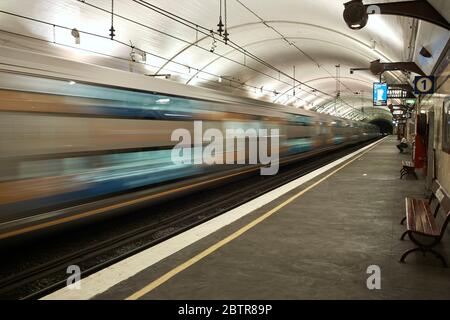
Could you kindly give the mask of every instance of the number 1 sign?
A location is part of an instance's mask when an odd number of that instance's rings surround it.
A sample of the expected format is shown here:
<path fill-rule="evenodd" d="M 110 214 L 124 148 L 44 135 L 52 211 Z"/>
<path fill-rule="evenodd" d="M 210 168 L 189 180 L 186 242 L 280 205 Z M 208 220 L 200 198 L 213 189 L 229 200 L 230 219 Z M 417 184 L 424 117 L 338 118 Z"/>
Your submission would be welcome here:
<path fill-rule="evenodd" d="M 414 88 L 415 94 L 433 94 L 435 90 L 435 77 L 433 76 L 416 76 L 414 82 Z"/>

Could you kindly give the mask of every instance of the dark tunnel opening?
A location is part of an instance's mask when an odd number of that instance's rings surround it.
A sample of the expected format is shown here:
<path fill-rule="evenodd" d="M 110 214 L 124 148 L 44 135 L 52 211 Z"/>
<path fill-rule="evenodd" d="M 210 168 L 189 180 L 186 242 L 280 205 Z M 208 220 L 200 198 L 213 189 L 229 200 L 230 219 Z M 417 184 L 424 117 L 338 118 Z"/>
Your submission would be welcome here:
<path fill-rule="evenodd" d="M 379 127 L 382 134 L 393 134 L 394 127 L 393 126 L 392 121 L 391 121 L 384 119 L 375 119 L 369 122 Z"/>

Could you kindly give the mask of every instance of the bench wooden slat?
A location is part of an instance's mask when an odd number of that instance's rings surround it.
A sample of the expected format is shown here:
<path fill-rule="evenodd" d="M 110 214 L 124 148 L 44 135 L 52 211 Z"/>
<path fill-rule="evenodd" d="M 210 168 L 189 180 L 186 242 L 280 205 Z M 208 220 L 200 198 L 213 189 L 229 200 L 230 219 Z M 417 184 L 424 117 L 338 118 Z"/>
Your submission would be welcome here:
<path fill-rule="evenodd" d="M 435 222 L 433 226 L 433 222 L 436 220 L 431 220 L 430 217 L 432 213 L 430 206 L 427 204 L 425 200 L 421 201 L 417 201 L 417 208 L 421 215 L 420 216 L 422 223 L 422 229 L 425 235 L 426 234 L 434 234 L 437 229 L 433 227 L 436 226 Z"/>
<path fill-rule="evenodd" d="M 422 199 L 406 198 L 407 222 L 407 230 L 426 235 L 433 236 L 439 236 L 440 230 L 436 223 L 431 209 L 428 204 L 428 200 Z"/>
<path fill-rule="evenodd" d="M 432 211 L 430 207 L 427 202 L 423 201 L 424 202 L 421 202 L 422 211 L 423 211 L 427 213 L 422 216 L 422 218 L 424 229 L 423 229 L 426 234 L 435 234 L 435 233 L 439 234 L 439 231 L 436 223 L 434 217 L 432 217 Z"/>
<path fill-rule="evenodd" d="M 404 160 L 402 162 L 402 166 L 407 167 L 415 167 L 414 163 L 412 161 L 408 161 Z"/>
<path fill-rule="evenodd" d="M 406 207 L 406 216 L 402 222 L 406 219 L 407 223 L 407 229 L 401 237 L 402 241 L 407 234 L 417 247 L 410 249 L 403 253 L 400 262 L 405 262 L 406 257 L 413 252 L 421 251 L 425 254 L 427 252 L 431 252 L 442 261 L 444 267 L 448 267 L 445 257 L 440 253 L 433 249 L 436 245 L 440 243 L 445 233 L 446 228 L 450 222 L 450 197 L 445 189 L 441 186 L 439 182 L 435 179 L 432 186 L 432 196 L 428 199 L 417 199 L 408 197 L 405 199 Z M 438 227 L 437 222 L 434 216 L 438 211 L 439 209 L 445 213 L 445 220 L 442 226 Z M 413 236 L 416 234 L 433 238 L 431 242 L 429 240 L 424 242 L 423 241 Z M 433 200 L 437 200 L 437 206 L 433 214 L 431 206 Z"/>
<path fill-rule="evenodd" d="M 415 230 L 418 231 L 423 231 L 425 234 L 425 222 L 423 218 L 425 217 L 425 214 L 423 214 L 423 208 L 420 204 L 421 202 L 416 199 L 414 199 L 413 202 L 414 206 L 413 206 L 415 214 L 414 213 L 415 223 L 416 221 Z"/>
<path fill-rule="evenodd" d="M 420 221 L 420 228 L 416 229 L 418 230 L 422 230 L 424 234 L 429 234 L 430 232 L 430 226 L 427 218 L 427 214 L 425 213 L 427 210 L 425 206 L 423 205 L 423 201 L 417 201 L 417 198 L 415 202 L 416 210 L 417 214 L 416 215 L 416 219 Z"/>

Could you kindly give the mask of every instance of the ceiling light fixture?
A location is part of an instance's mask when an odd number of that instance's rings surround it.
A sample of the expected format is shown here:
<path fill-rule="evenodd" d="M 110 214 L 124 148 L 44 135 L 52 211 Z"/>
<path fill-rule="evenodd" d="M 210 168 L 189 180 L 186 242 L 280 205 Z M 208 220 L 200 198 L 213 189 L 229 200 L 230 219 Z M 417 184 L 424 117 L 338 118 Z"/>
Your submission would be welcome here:
<path fill-rule="evenodd" d="M 293 95 L 295 98 L 296 94 L 295 88 L 296 86 L 296 69 L 294 64 L 293 69 Z"/>
<path fill-rule="evenodd" d="M 219 0 L 219 23 L 217 25 L 218 27 L 217 32 L 218 32 L 221 37 L 222 35 L 224 30 L 223 29 L 224 25 L 222 21 L 222 0 Z"/>
<path fill-rule="evenodd" d="M 114 22 L 114 0 L 111 0 L 111 28 L 109 29 L 110 33 L 109 35 L 112 41 L 114 39 L 115 35 Z"/>
<path fill-rule="evenodd" d="M 71 31 L 71 35 L 73 36 L 75 40 L 75 44 L 79 45 L 81 41 L 80 39 L 80 35 L 79 31 L 75 28 L 74 27 Z"/>
<path fill-rule="evenodd" d="M 225 44 L 228 44 L 229 38 L 228 28 L 227 17 L 227 0 L 224 0 L 224 7 L 225 23 L 225 27 L 224 31 L 223 38 L 225 42 Z"/>

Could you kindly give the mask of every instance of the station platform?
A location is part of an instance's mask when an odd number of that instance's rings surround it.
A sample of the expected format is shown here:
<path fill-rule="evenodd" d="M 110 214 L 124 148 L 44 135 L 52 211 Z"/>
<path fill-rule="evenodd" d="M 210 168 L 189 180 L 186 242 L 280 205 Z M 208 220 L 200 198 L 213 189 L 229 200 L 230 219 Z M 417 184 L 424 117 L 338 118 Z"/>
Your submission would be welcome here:
<path fill-rule="evenodd" d="M 440 261 L 431 255 L 423 256 L 419 253 L 410 254 L 404 264 L 398 262 L 403 252 L 414 246 L 409 240 L 401 241 L 400 236 L 406 228 L 398 223 L 405 214 L 405 196 L 416 196 L 423 197 L 427 194 L 424 180 L 400 179 L 401 160 L 409 159 L 411 155 L 399 153 L 395 145 L 399 142 L 392 136 L 379 141 L 368 148 L 353 155 L 341 163 L 319 172 L 313 178 L 246 215 L 179 250 L 173 249 L 174 244 L 158 249 L 173 253 L 155 262 L 150 252 L 145 257 L 133 262 L 133 257 L 82 280 L 80 290 L 61 289 L 43 299 L 281 299 L 450 299 L 450 269 L 443 268 Z M 379 265 L 381 273 L 381 289 L 369 290 L 367 286 L 368 266 Z M 444 237 L 443 243 L 438 249 L 446 258 L 450 259 L 449 237 Z M 148 265 L 137 268 L 138 272 L 130 276 L 122 274 L 147 261 Z M 181 234 L 176 241 L 184 241 Z M 110 283 L 115 276 L 118 283 Z"/>

